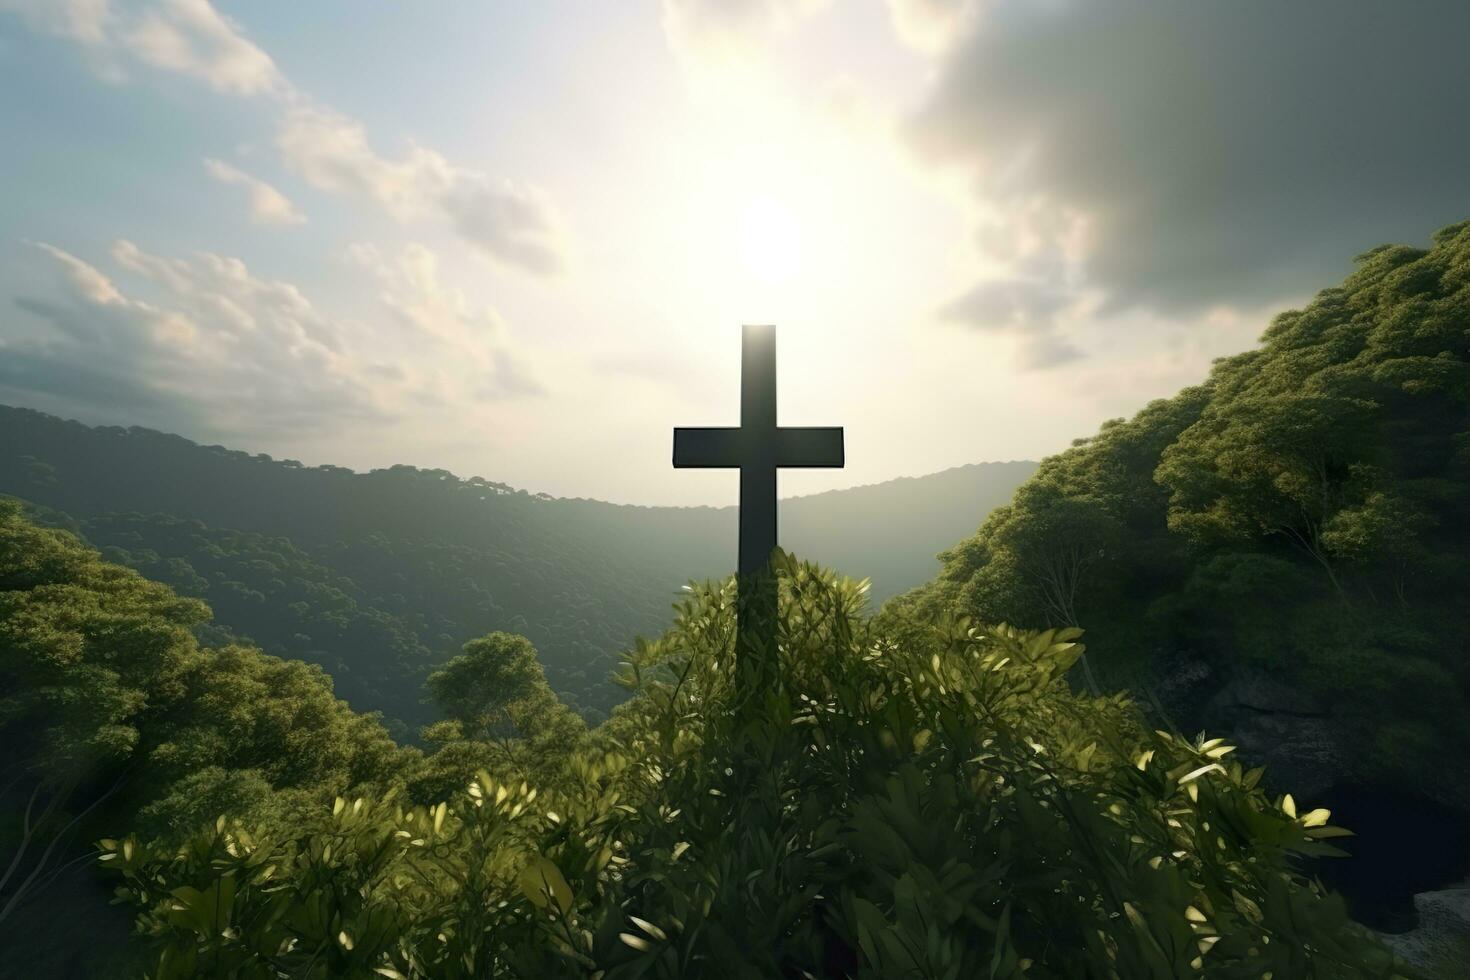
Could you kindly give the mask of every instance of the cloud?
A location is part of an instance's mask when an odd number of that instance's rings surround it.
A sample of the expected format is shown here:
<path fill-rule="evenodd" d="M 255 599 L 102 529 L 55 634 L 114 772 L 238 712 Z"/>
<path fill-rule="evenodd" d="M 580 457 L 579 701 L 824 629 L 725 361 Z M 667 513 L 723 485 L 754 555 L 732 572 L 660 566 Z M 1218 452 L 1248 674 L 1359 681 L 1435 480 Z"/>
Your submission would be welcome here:
<path fill-rule="evenodd" d="M 995 278 L 980 281 L 962 294 L 941 306 L 937 312 L 938 319 L 986 331 L 1018 338 L 1016 366 L 1023 370 L 1035 370 L 1055 367 L 1081 357 L 1081 352 L 1060 333 L 1056 317 L 1073 303 L 1073 297 L 1065 287 L 1044 279 Z"/>
<path fill-rule="evenodd" d="M 206 0 L 164 0 L 144 11 L 120 33 L 120 43 L 136 58 L 153 67 L 191 76 L 203 80 L 216 90 L 246 95 L 285 91 L 285 82 L 269 55 L 245 37 L 238 26 L 222 15 Z"/>
<path fill-rule="evenodd" d="M 826 6 L 831 0 L 663 0 L 663 22 L 666 39 L 674 51 L 681 55 L 718 59 L 736 57 L 789 30 L 796 24 Z"/>
<path fill-rule="evenodd" d="M 544 388 L 508 342 L 506 327 L 497 313 L 488 307 L 475 307 L 462 292 L 443 282 L 438 257 L 422 244 L 410 243 L 395 257 L 387 259 L 377 247 L 362 242 L 349 247 L 348 259 L 373 275 L 379 286 L 379 299 L 387 310 L 422 342 L 439 348 L 438 362 L 456 365 L 456 379 L 443 371 L 435 384 L 456 383 L 463 396 L 479 400 L 544 393 Z"/>
<path fill-rule="evenodd" d="M 456 171 L 452 183 L 436 202 L 449 218 L 459 235 L 497 261 L 540 275 L 553 275 L 561 270 L 565 260 L 565 249 L 558 221 L 545 195 L 538 190 L 472 172 Z"/>
<path fill-rule="evenodd" d="M 267 356 L 275 363 L 282 358 L 305 359 L 312 368 L 332 369 L 334 358 L 344 347 L 343 329 L 318 311 L 294 284 L 257 278 L 240 259 L 204 252 L 192 259 L 172 259 L 150 254 L 128 240 L 119 240 L 110 251 L 116 264 L 146 279 L 165 290 L 173 307 L 192 322 L 208 324 L 208 340 L 233 350 L 248 342 L 261 346 L 256 362 Z"/>
<path fill-rule="evenodd" d="M 15 304 L 42 324 L 42 333 L 0 341 L 0 385 L 63 407 L 75 405 L 131 414 L 137 421 L 177 428 L 180 418 L 190 420 L 189 428 L 225 438 L 340 425 L 345 420 L 381 419 L 388 408 L 365 369 L 370 362 L 349 351 L 349 331 L 317 310 L 294 285 L 255 277 L 240 260 L 206 253 L 191 259 L 171 259 L 149 253 L 122 239 L 111 248 L 113 262 L 148 283 L 161 298 L 155 302 L 127 293 L 97 267 L 53 245 L 38 244 L 60 274 L 51 295 L 22 297 Z"/>
<path fill-rule="evenodd" d="M 251 221 L 264 225 L 290 225 L 303 223 L 306 219 L 285 195 L 271 185 L 260 179 L 252 176 L 225 162 L 207 157 L 204 162 L 207 172 L 215 179 L 221 182 L 245 187 L 249 194 Z"/>
<path fill-rule="evenodd" d="M 319 107 L 299 106 L 286 113 L 277 134 L 277 145 L 286 164 L 312 185 L 320 190 L 369 198 L 402 220 L 422 214 L 452 181 L 451 168 L 440 154 L 415 146 L 402 161 L 391 161 L 380 156 L 369 144 L 363 124 L 337 113 Z"/>
<path fill-rule="evenodd" d="M 1470 63 L 1462 49 L 1470 31 L 1470 5 L 1460 0 L 1426 0 L 1409 10 L 1377 0 L 1242 0 L 1212 3 L 1169 0 L 991 0 L 941 59 L 935 88 L 908 128 L 912 141 L 926 161 L 960 171 L 972 185 L 980 255 L 987 267 L 1025 282 L 1027 255 L 1061 256 L 1049 281 L 1079 301 L 1091 293 L 1105 314 L 1134 306 L 1181 317 L 1221 304 L 1242 305 L 1299 297 L 1340 279 L 1353 255 L 1384 240 L 1422 240 L 1430 230 L 1470 215 L 1470 129 L 1457 123 L 1470 116 Z M 1008 291 L 991 285 L 978 288 L 971 302 L 991 316 L 1037 298 L 1030 286 Z M 909 12 L 953 5 L 909 0 Z"/>
<path fill-rule="evenodd" d="M 98 71 L 110 80 L 122 80 L 127 66 L 142 65 L 204 81 L 217 91 L 244 96 L 270 96 L 281 109 L 276 142 L 284 162 L 319 191 L 365 198 L 404 222 L 430 217 L 444 221 L 480 253 L 504 265 L 542 276 L 557 274 L 566 266 L 566 237 L 557 213 L 545 192 L 456 164 L 433 149 L 412 144 L 401 159 L 386 158 L 372 148 L 362 123 L 316 102 L 293 86 L 266 52 L 207 0 L 135 0 L 114 5 L 108 0 L 0 0 L 0 10 L 16 14 L 34 30 L 68 38 L 84 46 Z M 209 172 L 218 179 L 250 187 L 254 219 L 267 223 L 293 223 L 296 212 L 280 193 L 225 164 L 215 164 Z"/>
<path fill-rule="evenodd" d="M 551 275 L 563 268 L 565 248 L 558 218 L 543 193 L 453 165 L 436 151 L 415 145 L 398 161 L 383 157 L 370 146 L 363 125 L 338 113 L 316 107 L 298 106 L 286 114 L 276 140 L 285 163 L 317 189 L 368 198 L 401 220 L 410 220 L 432 212 L 445 217 L 462 237 L 492 259 L 540 275 Z"/>
<path fill-rule="evenodd" d="M 887 0 L 892 24 L 899 39 L 912 48 L 930 53 L 943 51 L 969 27 L 978 9 L 978 0 Z"/>
<path fill-rule="evenodd" d="M 106 42 L 108 25 L 111 15 L 109 0 L 0 0 L 0 11 L 16 14 L 34 30 L 67 38 L 87 45 L 100 45 Z"/>
<path fill-rule="evenodd" d="M 14 13 L 35 30 L 74 40 L 90 48 L 99 70 L 112 80 L 120 76 L 122 62 L 131 61 L 202 80 L 218 91 L 247 95 L 268 93 L 285 94 L 288 87 L 271 58 L 243 34 L 242 30 L 205 0 L 157 0 L 151 3 L 125 3 L 114 6 L 110 0 L 0 0 L 0 9 Z"/>
<path fill-rule="evenodd" d="M 1046 370 L 1079 360 L 1083 357 L 1083 352 L 1059 332 L 1049 331 L 1022 335 L 1016 352 L 1016 367 L 1026 371 Z"/>
<path fill-rule="evenodd" d="M 1049 210 L 1032 204 L 985 211 L 977 208 L 972 216 L 973 242 L 988 271 L 964 291 L 941 304 L 934 313 L 939 321 L 959 324 L 979 331 L 1018 338 L 1015 365 L 1024 371 L 1054 367 L 1081 357 L 1081 351 L 1064 336 L 1064 326 L 1095 307 L 1096 299 L 1078 286 L 1083 272 L 1078 259 L 1081 224 L 1058 220 Z"/>
<path fill-rule="evenodd" d="M 37 247 L 48 254 L 60 264 L 73 291 L 88 303 L 99 306 L 121 306 L 126 302 L 111 281 L 97 269 L 69 254 L 49 244 L 38 243 Z"/>
<path fill-rule="evenodd" d="M 183 258 L 158 255 L 122 238 L 109 249 L 110 265 L 132 285 L 123 284 L 94 264 L 52 244 L 37 243 L 35 254 L 46 257 L 28 292 L 14 303 L 28 317 L 8 319 L 0 333 L 0 400 L 50 411 L 128 417 L 132 422 L 230 442 L 264 437 L 291 442 L 338 438 L 362 424 L 379 431 L 405 420 L 423 423 L 426 411 L 491 423 L 509 401 L 545 391 L 496 312 L 473 302 L 447 282 L 436 254 L 417 244 L 389 257 L 370 245 L 354 245 L 348 255 L 377 291 L 377 305 L 368 323 L 327 313 L 292 283 L 262 277 L 237 258 L 207 252 Z"/>
<path fill-rule="evenodd" d="M 941 318 L 974 326 L 980 329 L 996 331 L 1028 327 L 1048 322 L 1070 302 L 1070 294 L 1063 288 L 1047 282 L 1004 278 L 984 280 L 941 307 L 939 313 Z"/>

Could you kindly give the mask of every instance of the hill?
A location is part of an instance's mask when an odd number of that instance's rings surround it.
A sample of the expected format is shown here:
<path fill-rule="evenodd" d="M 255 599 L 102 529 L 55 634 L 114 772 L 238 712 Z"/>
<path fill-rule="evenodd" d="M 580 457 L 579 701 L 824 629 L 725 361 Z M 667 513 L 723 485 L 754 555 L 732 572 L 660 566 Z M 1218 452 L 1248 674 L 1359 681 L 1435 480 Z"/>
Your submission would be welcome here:
<path fill-rule="evenodd" d="M 779 561 L 778 657 L 760 690 L 742 689 L 730 658 L 732 580 L 693 589 L 665 635 L 630 652 L 625 668 L 634 696 L 593 732 L 551 698 L 526 640 L 498 632 L 475 640 L 430 683 L 451 717 L 434 757 L 392 745 L 381 727 L 335 700 L 321 670 L 240 646 L 201 646 L 189 630 L 210 610 L 101 557 L 65 532 L 35 527 L 6 501 L 0 504 L 0 689 L 0 844 L 18 844 L 0 886 L 0 971 L 20 976 L 273 977 L 694 977 L 863 976 L 1379 977 L 1405 974 L 1389 952 L 1296 864 L 1347 833 L 1285 796 L 1268 797 L 1223 741 L 1152 733 L 1125 698 L 1093 698 L 1070 691 L 1062 677 L 1083 651 L 1075 630 L 1030 633 L 947 617 L 870 620 L 862 590 L 810 564 Z M 521 679 L 510 698 L 486 673 Z"/>
<path fill-rule="evenodd" d="M 423 702 L 422 679 L 468 639 L 496 629 L 523 634 L 536 644 L 557 694 L 595 721 L 622 697 L 606 679 L 632 637 L 660 633 L 683 583 L 724 575 L 734 562 L 736 509 L 640 507 L 535 494 L 490 481 L 404 466 L 360 473 L 209 446 L 144 428 L 91 427 L 24 409 L 0 408 L 0 491 L 32 503 L 43 520 L 79 533 L 108 557 L 211 604 L 217 618 L 200 636 L 214 642 L 233 635 L 327 668 L 342 695 L 360 710 L 382 710 L 396 736 L 404 739 L 437 716 Z M 841 571 L 871 575 L 876 601 L 920 584 L 939 567 L 934 555 L 1010 495 L 1035 463 L 973 464 L 930 476 L 783 501 L 780 514 L 784 544 Z"/>
<path fill-rule="evenodd" d="M 1357 271 L 1303 308 L 1277 315 L 1256 350 L 1220 360 L 1203 383 L 1152 404 L 1049 459 L 977 532 L 948 550 L 937 581 L 893 603 L 894 608 L 935 606 L 1024 626 L 1084 626 L 1089 632 L 1091 682 L 1105 689 L 1130 688 L 1155 699 L 1159 718 L 1231 735 L 1250 758 L 1315 802 L 1340 802 L 1350 824 L 1416 822 L 1416 835 L 1385 833 L 1369 903 L 1406 905 L 1409 893 L 1455 881 L 1470 869 L 1470 767 L 1463 747 L 1470 736 L 1470 661 L 1464 639 L 1464 597 L 1470 593 L 1470 222 L 1439 231 L 1430 249 L 1383 245 L 1359 257 Z"/>

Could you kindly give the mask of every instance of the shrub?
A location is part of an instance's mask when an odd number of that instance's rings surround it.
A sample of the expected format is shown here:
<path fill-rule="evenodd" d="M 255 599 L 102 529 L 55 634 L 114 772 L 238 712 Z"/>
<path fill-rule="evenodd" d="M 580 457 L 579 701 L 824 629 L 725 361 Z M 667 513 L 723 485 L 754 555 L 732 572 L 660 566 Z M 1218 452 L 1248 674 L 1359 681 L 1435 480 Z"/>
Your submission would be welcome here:
<path fill-rule="evenodd" d="M 782 556 L 775 681 L 759 692 L 734 690 L 734 583 L 692 586 L 669 633 L 630 652 L 621 677 L 637 694 L 576 750 L 555 786 L 545 789 L 479 772 L 454 797 L 431 806 L 404 806 L 393 795 L 344 801 L 308 821 L 247 826 L 226 817 L 178 850 L 130 839 L 103 842 L 104 862 L 121 875 L 120 895 L 138 907 L 141 934 L 158 951 L 154 976 L 571 977 L 1383 977 L 1408 973 L 1317 884 L 1293 869 L 1298 857 L 1333 852 L 1327 811 L 1298 813 L 1290 796 L 1269 800 L 1222 740 L 1148 731 L 1126 698 L 1075 695 L 1063 678 L 1082 652 L 1078 630 L 1034 632 L 978 626 L 960 618 L 866 619 L 863 586 Z"/>

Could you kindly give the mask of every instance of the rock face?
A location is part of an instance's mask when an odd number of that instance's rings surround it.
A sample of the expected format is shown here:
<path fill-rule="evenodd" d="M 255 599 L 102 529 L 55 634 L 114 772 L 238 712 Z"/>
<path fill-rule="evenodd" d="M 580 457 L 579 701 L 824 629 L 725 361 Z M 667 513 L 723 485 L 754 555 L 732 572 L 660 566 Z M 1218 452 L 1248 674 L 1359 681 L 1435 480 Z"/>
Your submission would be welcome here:
<path fill-rule="evenodd" d="M 1228 738 L 1239 746 L 1240 757 L 1252 765 L 1265 765 L 1271 783 L 1293 793 L 1300 801 L 1308 802 L 1321 797 L 1335 786 L 1353 781 L 1349 758 L 1343 747 L 1349 743 L 1348 734 L 1323 704 L 1257 669 L 1236 667 L 1227 678 L 1203 660 L 1181 657 L 1174 659 L 1152 688 L 1161 708 L 1189 734 L 1201 729 Z"/>
<path fill-rule="evenodd" d="M 1347 753 L 1343 749 L 1348 735 L 1319 702 L 1256 670 L 1239 672 L 1206 703 L 1202 714 L 1206 730 L 1230 733 L 1244 757 L 1267 768 L 1273 782 L 1307 801 L 1318 799 L 1336 785 L 1351 778 Z"/>
<path fill-rule="evenodd" d="M 1448 978 L 1470 977 L 1470 879 L 1454 888 L 1417 894 L 1413 900 L 1419 924 L 1411 931 L 1398 934 L 1379 934 L 1386 944 L 1404 958 L 1430 975 Z"/>
<path fill-rule="evenodd" d="M 1393 944 L 1406 957 L 1450 956 L 1445 950 L 1459 943 L 1457 956 L 1470 958 L 1470 880 L 1451 886 L 1470 870 L 1470 835 L 1466 835 L 1464 810 L 1435 800 L 1408 798 L 1388 788 L 1366 784 L 1355 767 L 1352 746 L 1361 741 L 1350 720 L 1333 716 L 1331 708 L 1259 669 L 1237 663 L 1225 670 L 1200 657 L 1184 653 L 1155 660 L 1160 666 L 1149 680 L 1134 687 L 1140 698 L 1188 736 L 1203 731 L 1236 743 L 1242 764 L 1265 767 L 1268 793 L 1292 792 L 1299 807 L 1325 806 L 1334 811 L 1334 820 L 1360 835 L 1340 846 L 1352 856 L 1345 860 L 1324 857 L 1303 867 L 1347 899 L 1351 914 L 1362 923 L 1391 932 Z M 1470 980 L 1470 961 L 1447 975 Z"/>

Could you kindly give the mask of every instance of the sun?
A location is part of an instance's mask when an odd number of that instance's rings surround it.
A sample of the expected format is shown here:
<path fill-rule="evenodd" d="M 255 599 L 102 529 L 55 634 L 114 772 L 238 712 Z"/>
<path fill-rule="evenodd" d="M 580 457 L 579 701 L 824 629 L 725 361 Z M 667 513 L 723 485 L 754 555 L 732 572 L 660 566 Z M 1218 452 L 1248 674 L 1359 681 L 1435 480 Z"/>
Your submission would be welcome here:
<path fill-rule="evenodd" d="M 801 226 L 794 213 L 777 199 L 762 196 L 752 199 L 741 212 L 738 231 L 741 257 L 748 272 L 758 281 L 768 284 L 782 283 L 794 278 L 801 269 Z"/>

